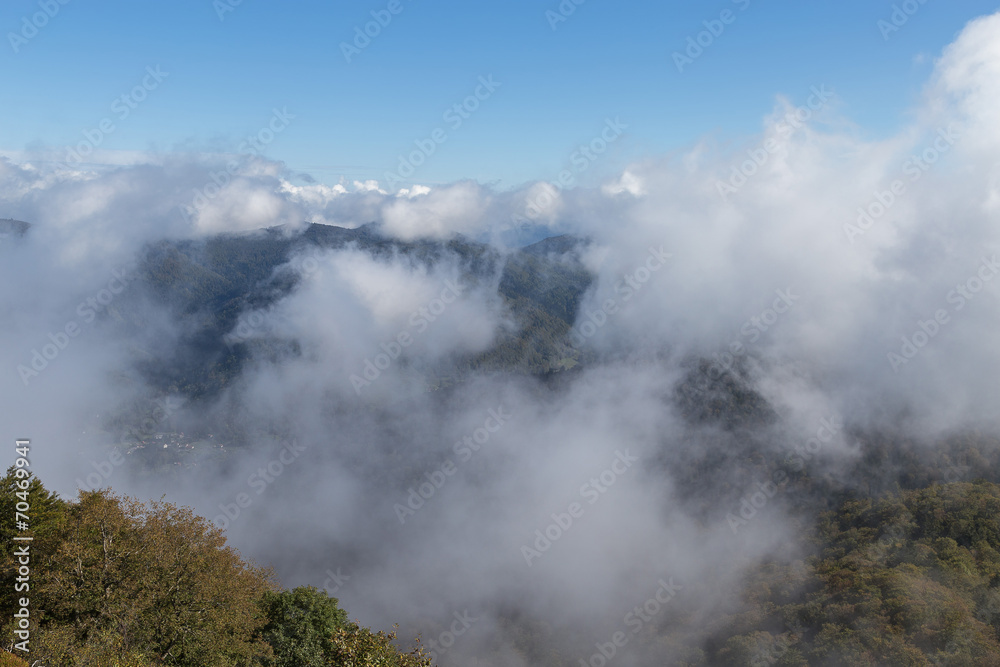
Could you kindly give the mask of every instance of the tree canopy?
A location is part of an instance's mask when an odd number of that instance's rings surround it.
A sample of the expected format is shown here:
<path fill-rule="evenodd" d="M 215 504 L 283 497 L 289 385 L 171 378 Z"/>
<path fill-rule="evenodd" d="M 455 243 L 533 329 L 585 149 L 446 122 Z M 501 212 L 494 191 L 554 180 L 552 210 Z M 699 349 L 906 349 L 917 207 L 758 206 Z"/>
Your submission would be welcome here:
<path fill-rule="evenodd" d="M 30 606 L 31 616 L 30 660 L 53 667 L 142 667 L 165 665 L 198 667 L 301 666 L 328 667 L 359 664 L 414 667 L 430 664 L 419 650 L 401 654 L 393 645 L 394 634 L 374 633 L 349 622 L 337 600 L 310 586 L 282 591 L 271 571 L 244 560 L 215 525 L 189 510 L 163 501 L 144 503 L 103 490 L 81 492 L 77 501 L 66 501 L 46 490 L 38 480 L 10 468 L 0 483 L 0 511 L 13 517 L 18 492 L 27 490 L 31 513 L 31 556 Z M 5 638 L 13 637 L 14 588 L 17 564 L 13 552 L 14 526 L 0 526 L 3 552 L 2 593 Z M 20 655 L 0 654 L 0 665 L 20 665 Z"/>

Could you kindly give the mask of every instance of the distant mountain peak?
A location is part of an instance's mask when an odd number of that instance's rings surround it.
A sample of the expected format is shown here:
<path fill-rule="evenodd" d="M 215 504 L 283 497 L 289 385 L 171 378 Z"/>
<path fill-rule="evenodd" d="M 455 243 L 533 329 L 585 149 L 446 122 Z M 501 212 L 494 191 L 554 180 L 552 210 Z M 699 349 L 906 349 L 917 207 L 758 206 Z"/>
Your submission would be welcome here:
<path fill-rule="evenodd" d="M 522 251 L 529 254 L 538 256 L 561 255 L 574 251 L 591 243 L 590 239 L 565 234 L 546 238 L 521 248 Z"/>

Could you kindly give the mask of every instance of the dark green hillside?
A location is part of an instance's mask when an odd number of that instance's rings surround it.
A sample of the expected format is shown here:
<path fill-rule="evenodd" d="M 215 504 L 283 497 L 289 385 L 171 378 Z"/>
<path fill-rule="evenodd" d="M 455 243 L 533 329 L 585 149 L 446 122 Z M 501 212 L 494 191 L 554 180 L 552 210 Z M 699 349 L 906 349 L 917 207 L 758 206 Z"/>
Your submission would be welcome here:
<path fill-rule="evenodd" d="M 468 362 L 468 367 L 477 370 L 499 372 L 510 371 L 534 374 L 555 372 L 574 366 L 579 358 L 579 352 L 569 345 L 568 333 L 575 320 L 580 303 L 593 278 L 580 263 L 575 251 L 581 242 L 569 237 L 556 237 L 528 246 L 508 257 L 497 289 L 519 326 L 518 331 L 501 336 L 494 348 Z"/>
<path fill-rule="evenodd" d="M 745 608 L 726 622 L 709 643 L 707 665 L 773 664 L 782 666 L 833 665 L 1000 665 L 1000 487 L 990 482 L 937 484 L 884 497 L 851 500 L 821 518 L 811 539 L 817 554 L 804 561 L 766 563 L 749 573 L 744 594 Z"/>
<path fill-rule="evenodd" d="M 314 224 L 293 235 L 280 227 L 242 235 L 220 235 L 203 242 L 162 242 L 149 247 L 139 266 L 141 293 L 173 308 L 185 332 L 178 344 L 150 350 L 140 369 L 153 386 L 163 391 L 178 391 L 193 397 L 210 396 L 227 385 L 239 372 L 250 353 L 245 344 L 224 339 L 238 325 L 240 314 L 270 305 L 293 289 L 298 278 L 294 272 L 276 270 L 297 254 L 324 249 L 340 249 L 352 246 L 375 257 L 400 256 L 428 267 L 449 257 L 458 261 L 466 284 L 495 280 L 499 273 L 499 292 L 518 329 L 502 336 L 494 348 L 474 358 L 454 360 L 454 367 L 439 369 L 428 379 L 429 387 L 456 382 L 469 370 L 511 371 L 525 373 L 544 373 L 571 365 L 576 353 L 566 345 L 566 335 L 591 278 L 571 251 L 579 242 L 566 236 L 542 242 L 505 257 L 486 245 L 458 236 L 446 242 L 403 242 L 382 236 L 373 223 L 354 229 Z M 146 325 L 138 298 L 117 308 L 139 339 Z M 297 351 L 295 341 L 259 341 L 255 344 L 283 353 Z"/>

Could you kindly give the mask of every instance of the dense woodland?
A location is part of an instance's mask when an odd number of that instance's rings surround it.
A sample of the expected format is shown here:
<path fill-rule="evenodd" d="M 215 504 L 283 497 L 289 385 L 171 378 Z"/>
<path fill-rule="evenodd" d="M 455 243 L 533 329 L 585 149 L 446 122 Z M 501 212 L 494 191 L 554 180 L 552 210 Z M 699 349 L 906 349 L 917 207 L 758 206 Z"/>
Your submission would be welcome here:
<path fill-rule="evenodd" d="M 391 667 L 417 667 L 430 664 L 418 648 L 404 654 L 394 646 L 394 633 L 374 632 L 349 621 L 336 599 L 312 587 L 281 590 L 271 571 L 247 562 L 226 543 L 222 532 L 206 520 L 167 502 L 145 504 L 104 491 L 82 492 L 77 501 L 66 501 L 47 491 L 38 479 L 12 467 L 0 482 L 0 512 L 13 517 L 16 503 L 26 495 L 31 508 L 32 528 L 22 533 L 5 521 L 0 531 L 3 567 L 0 597 L 6 650 L 14 650 L 13 627 L 16 596 L 29 596 L 31 618 L 30 663 L 55 667 L 143 667 L 154 665 L 295 667 L 370 664 Z M 16 593 L 15 534 L 32 537 L 30 592 Z M 0 666 L 29 665 L 8 652 L 0 658 Z"/>

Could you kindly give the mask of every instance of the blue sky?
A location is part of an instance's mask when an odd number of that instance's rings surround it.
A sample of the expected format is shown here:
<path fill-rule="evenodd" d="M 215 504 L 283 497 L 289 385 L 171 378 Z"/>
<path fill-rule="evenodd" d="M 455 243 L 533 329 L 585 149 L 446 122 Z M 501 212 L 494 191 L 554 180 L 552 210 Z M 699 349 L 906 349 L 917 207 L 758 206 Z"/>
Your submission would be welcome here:
<path fill-rule="evenodd" d="M 24 18 L 41 11 L 39 1 L 7 0 L 0 5 L 4 41 L 0 48 L 0 151 L 73 146 L 108 117 L 116 128 L 102 138 L 102 150 L 235 152 L 247 135 L 266 127 L 276 107 L 296 116 L 263 153 L 323 182 L 380 179 L 436 128 L 445 129 L 447 138 L 412 176 L 415 183 L 434 184 L 469 178 L 507 188 L 534 179 L 554 179 L 578 145 L 598 135 L 608 117 L 629 125 L 624 136 L 590 176 L 611 173 L 629 161 L 682 148 L 702 138 L 738 143 L 759 130 L 778 93 L 804 104 L 811 86 L 825 84 L 839 95 L 840 110 L 866 138 L 889 135 L 906 122 L 941 50 L 971 18 L 996 11 L 998 2 L 927 0 L 886 40 L 877 23 L 892 16 L 894 2 L 860 0 L 666 2 L 587 0 L 553 28 L 545 12 L 559 12 L 559 0 L 494 3 L 398 0 L 400 11 L 349 63 L 340 48 L 390 0 L 356 2 L 244 0 L 221 15 L 218 6 L 237 0 L 124 1 L 46 0 L 59 10 L 31 38 L 12 47 L 10 33 L 21 33 Z M 671 56 L 728 9 L 731 21 L 696 60 L 679 72 Z M 480 76 L 502 84 L 456 129 L 449 128 L 442 113 L 475 92 Z M 111 103 L 143 82 L 147 67 L 158 67 L 169 75 L 121 121 Z"/>

